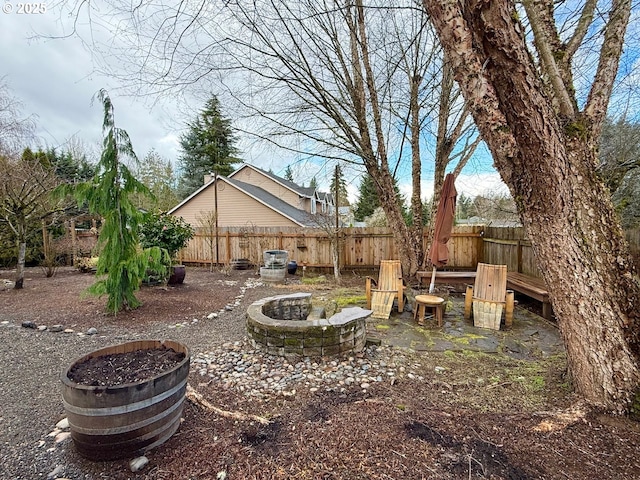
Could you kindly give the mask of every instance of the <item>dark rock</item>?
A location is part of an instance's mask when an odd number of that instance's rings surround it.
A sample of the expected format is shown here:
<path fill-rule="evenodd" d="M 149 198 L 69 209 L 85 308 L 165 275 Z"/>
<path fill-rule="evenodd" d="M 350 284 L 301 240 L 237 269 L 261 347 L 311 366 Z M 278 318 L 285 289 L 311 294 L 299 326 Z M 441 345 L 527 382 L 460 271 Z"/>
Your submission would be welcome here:
<path fill-rule="evenodd" d="M 37 327 L 37 325 L 32 321 L 23 321 L 21 325 L 22 327 L 32 329 L 36 329 Z"/>

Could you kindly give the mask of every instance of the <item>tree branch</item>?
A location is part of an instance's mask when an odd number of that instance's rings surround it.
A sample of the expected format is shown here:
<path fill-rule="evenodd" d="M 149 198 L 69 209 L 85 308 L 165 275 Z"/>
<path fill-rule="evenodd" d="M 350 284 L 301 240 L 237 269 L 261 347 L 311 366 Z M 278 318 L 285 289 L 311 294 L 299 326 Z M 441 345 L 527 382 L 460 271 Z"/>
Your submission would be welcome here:
<path fill-rule="evenodd" d="M 572 119 L 575 115 L 577 110 L 575 103 L 570 96 L 552 49 L 552 43 L 555 39 L 550 38 L 547 33 L 549 29 L 543 25 L 544 21 L 539 11 L 539 2 L 532 0 L 523 0 L 523 4 L 525 8 L 534 36 L 536 48 L 540 56 L 542 66 L 548 77 L 551 84 L 554 97 L 560 115 L 567 119 Z"/>
<path fill-rule="evenodd" d="M 581 15 L 573 35 L 565 42 L 565 55 L 564 60 L 569 66 L 575 53 L 582 43 L 590 25 L 593 20 L 595 9 L 597 5 L 597 0 L 587 0 L 581 13 Z"/>
<path fill-rule="evenodd" d="M 600 53 L 598 68 L 590 91 L 584 111 L 584 115 L 588 119 L 592 137 L 595 139 L 599 137 L 606 114 L 622 51 L 625 33 L 630 16 L 631 6 L 631 0 L 613 0 L 609 16 L 609 20 L 606 25 L 603 42 Z"/>

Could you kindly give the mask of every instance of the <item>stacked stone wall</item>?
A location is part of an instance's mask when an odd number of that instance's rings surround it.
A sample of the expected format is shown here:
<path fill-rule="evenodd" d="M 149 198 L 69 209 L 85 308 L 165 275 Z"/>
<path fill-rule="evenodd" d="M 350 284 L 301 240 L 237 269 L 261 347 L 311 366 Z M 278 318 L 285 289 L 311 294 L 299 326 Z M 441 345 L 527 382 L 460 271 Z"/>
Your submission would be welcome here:
<path fill-rule="evenodd" d="M 247 314 L 247 332 L 255 347 L 272 354 L 286 356 L 329 356 L 362 351 L 366 343 L 366 319 L 371 315 L 371 311 L 356 307 L 346 308 L 329 318 L 310 318 L 309 314 L 312 310 L 311 293 L 300 293 L 266 298 L 253 303 L 249 308 Z"/>

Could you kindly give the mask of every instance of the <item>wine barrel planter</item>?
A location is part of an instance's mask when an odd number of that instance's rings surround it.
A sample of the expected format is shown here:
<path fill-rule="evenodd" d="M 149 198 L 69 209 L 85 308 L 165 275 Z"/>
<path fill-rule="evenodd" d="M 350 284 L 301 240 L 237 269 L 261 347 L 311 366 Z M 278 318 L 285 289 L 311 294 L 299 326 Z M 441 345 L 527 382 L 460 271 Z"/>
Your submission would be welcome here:
<path fill-rule="evenodd" d="M 251 262 L 249 259 L 243 258 L 237 258 L 231 260 L 231 265 L 232 269 L 237 270 L 246 270 L 250 268 L 251 266 Z"/>
<path fill-rule="evenodd" d="M 183 283 L 186 275 L 186 269 L 185 265 L 174 265 L 170 267 L 170 275 L 167 282 L 170 285 L 177 285 Z"/>
<path fill-rule="evenodd" d="M 81 455 L 92 460 L 109 460 L 137 456 L 165 442 L 176 432 L 180 424 L 190 364 L 190 356 L 187 347 L 177 342 L 152 340 L 130 342 L 101 349 L 79 358 L 63 371 L 61 378 L 63 385 L 63 401 L 75 447 Z M 144 381 L 113 386 L 92 386 L 78 384 L 69 378 L 71 368 L 94 357 L 160 348 L 164 346 L 186 355 L 178 364 L 154 377 Z"/>
<path fill-rule="evenodd" d="M 285 274 L 286 272 L 285 268 L 274 268 L 260 267 L 260 276 L 263 281 L 268 282 L 284 282 L 285 278 Z"/>

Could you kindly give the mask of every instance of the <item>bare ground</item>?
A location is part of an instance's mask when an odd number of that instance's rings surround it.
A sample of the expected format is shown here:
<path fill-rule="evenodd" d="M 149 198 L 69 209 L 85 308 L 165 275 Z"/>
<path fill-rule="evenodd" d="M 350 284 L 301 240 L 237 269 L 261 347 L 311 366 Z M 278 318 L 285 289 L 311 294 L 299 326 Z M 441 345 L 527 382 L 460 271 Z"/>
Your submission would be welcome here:
<path fill-rule="evenodd" d="M 114 317 L 103 313 L 105 299 L 81 298 L 81 293 L 93 280 L 93 276 L 62 268 L 54 278 L 46 278 L 38 268 L 28 270 L 23 291 L 0 290 L 0 478 L 42 479 L 58 468 L 53 478 L 86 479 L 185 479 L 200 480 L 220 478 L 235 479 L 608 479 L 640 479 L 640 423 L 581 408 L 565 378 L 565 361 L 561 356 L 525 362 L 500 355 L 486 355 L 468 352 L 411 353 L 408 358 L 422 369 L 423 380 L 405 377 L 375 384 L 364 393 L 356 384 L 344 393 L 300 390 L 292 397 L 277 397 L 260 402 L 217 384 L 203 382 L 192 370 L 190 384 L 211 403 L 223 409 L 261 415 L 272 420 L 268 426 L 223 418 L 186 402 L 182 427 L 166 444 L 148 453 L 150 463 L 142 471 L 132 474 L 127 461 L 91 462 L 78 456 L 69 439 L 56 444 L 48 434 L 64 415 L 61 401 L 59 375 L 75 358 L 107 345 L 140 338 L 167 338 L 185 343 L 194 353 L 244 338 L 244 311 L 253 300 L 283 292 L 287 287 L 260 286 L 247 290 L 239 306 L 215 319 L 206 319 L 207 315 L 233 303 L 246 279 L 256 278 L 254 271 L 233 271 L 228 275 L 190 266 L 184 286 L 144 288 L 139 295 L 145 306 Z M 23 320 L 49 326 L 59 323 L 75 333 L 41 331 L 20 327 Z M 349 278 L 346 282 L 361 289 L 364 283 L 361 278 Z M 326 296 L 337 290 L 324 283 L 318 287 Z M 447 375 L 435 374 L 436 365 L 446 367 Z M 99 334 L 78 336 L 93 326 Z M 11 278 L 12 272 L 0 271 L 0 278 Z"/>

